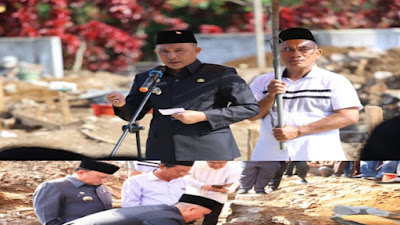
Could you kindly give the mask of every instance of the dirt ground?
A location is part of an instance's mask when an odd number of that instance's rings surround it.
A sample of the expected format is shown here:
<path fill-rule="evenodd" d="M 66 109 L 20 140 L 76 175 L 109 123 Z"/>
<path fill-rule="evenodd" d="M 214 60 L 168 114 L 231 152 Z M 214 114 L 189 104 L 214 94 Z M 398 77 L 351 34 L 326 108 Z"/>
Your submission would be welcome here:
<path fill-rule="evenodd" d="M 400 186 L 396 184 L 378 184 L 373 181 L 352 178 L 308 176 L 309 183 L 305 185 L 292 183 L 299 178 L 294 177 L 284 177 L 279 189 L 266 195 L 246 194 L 232 194 L 221 215 L 219 224 L 254 225 L 301 224 L 332 225 L 337 224 L 330 219 L 334 206 L 338 205 L 357 206 L 369 206 L 396 213 L 400 213 Z M 73 169 L 80 163 L 76 161 L 0 161 L 0 225 L 11 225 L 39 225 L 32 207 L 32 196 L 35 189 L 42 182 L 58 178 L 72 173 Z M 111 161 L 122 168 L 105 184 L 111 191 L 113 195 L 113 207 L 121 207 L 121 198 L 120 193 L 122 184 L 126 178 L 125 162 L 121 161 Z"/>
<path fill-rule="evenodd" d="M 367 206 L 398 213 L 400 210 L 398 203 L 400 196 L 398 192 L 400 188 L 398 184 L 378 184 L 373 181 L 353 178 L 337 177 L 332 177 L 310 176 L 306 179 L 310 182 L 306 185 L 293 183 L 299 178 L 295 177 L 284 177 L 281 185 L 279 189 L 266 195 L 256 196 L 237 195 L 236 200 L 231 203 L 232 214 L 228 216 L 228 220 L 237 221 L 252 221 L 246 224 L 272 225 L 277 224 L 304 224 L 327 225 L 333 225 L 338 223 L 331 220 L 333 213 L 333 208 L 338 205 L 355 206 Z"/>

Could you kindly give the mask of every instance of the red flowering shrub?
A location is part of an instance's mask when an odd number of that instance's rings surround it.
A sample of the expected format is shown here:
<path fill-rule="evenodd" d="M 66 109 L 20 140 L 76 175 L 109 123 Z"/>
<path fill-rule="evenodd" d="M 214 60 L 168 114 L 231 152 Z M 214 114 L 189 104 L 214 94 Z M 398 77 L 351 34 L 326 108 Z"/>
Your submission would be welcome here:
<path fill-rule="evenodd" d="M 390 27 L 399 27 L 400 25 L 400 0 L 380 0 L 376 3 L 376 7 L 374 7 L 374 15 L 371 14 L 375 20 L 377 27 L 385 28 Z"/>
<path fill-rule="evenodd" d="M 235 1 L 221 1 L 199 0 L 186 1 L 175 0 L 168 1 L 169 6 L 166 15 L 175 16 L 190 24 L 190 29 L 195 32 L 204 33 L 219 33 L 226 32 L 230 33 L 239 32 L 254 32 L 255 28 L 254 17 L 251 8 L 252 4 L 251 1 L 243 1 L 244 5 L 236 3 Z M 264 26 L 268 20 L 267 15 L 264 15 Z"/>
<path fill-rule="evenodd" d="M 398 13 L 400 10 L 400 0 L 360 0 L 344 1 L 322 0 L 304 0 L 302 4 L 296 5 L 289 7 L 282 7 L 280 13 L 280 28 L 284 29 L 292 27 L 304 27 L 312 29 L 344 29 L 365 28 L 400 27 L 400 18 Z"/>
<path fill-rule="evenodd" d="M 5 6 L 6 10 L 0 13 L 0 36 L 14 37 L 19 36 L 31 37 L 50 36 L 60 36 L 62 43 L 65 69 L 69 69 L 73 65 L 76 54 L 83 40 L 88 45 L 84 53 L 83 68 L 93 70 L 123 71 L 131 62 L 140 60 L 145 56 L 142 51 L 147 52 L 154 57 L 152 44 L 155 33 L 160 30 L 169 29 L 185 29 L 189 28 L 196 32 L 207 33 L 238 32 L 254 32 L 254 19 L 251 1 L 244 1 L 240 4 L 236 1 L 221 1 L 199 0 L 188 1 L 176 0 L 24 0 L 1 0 L 0 5 Z M 303 0 L 300 4 L 280 7 L 280 29 L 285 29 L 291 27 L 303 27 L 314 29 L 378 28 L 399 27 L 400 0 L 353 0 L 349 1 L 321 0 Z M 265 12 L 263 22 L 267 24 L 269 14 Z"/>
<path fill-rule="evenodd" d="M 87 48 L 84 54 L 84 63 L 90 70 L 105 70 L 118 71 L 119 68 L 123 69 L 131 63 L 131 62 L 138 61 L 142 55 L 140 48 L 142 44 L 142 41 L 135 38 L 122 30 L 98 21 L 91 21 L 91 22 L 78 26 L 75 28 L 80 35 L 87 43 Z"/>
<path fill-rule="evenodd" d="M 3 0 L 6 11 L 0 14 L 0 36 L 23 36 L 27 37 L 56 36 L 60 37 L 63 49 L 64 66 L 66 69 L 71 68 L 75 60 L 75 56 L 82 42 L 85 41 L 87 46 L 84 52 L 83 68 L 93 70 L 106 70 L 116 72 L 124 71 L 130 63 L 140 60 L 143 54 L 141 49 L 147 36 L 142 34 L 134 34 L 140 26 L 145 27 L 149 25 L 148 21 L 152 18 L 155 23 L 162 24 L 167 27 L 177 29 L 184 29 L 188 26 L 179 19 L 166 17 L 160 13 L 158 7 L 164 4 L 166 0 L 151 0 L 142 2 L 140 6 L 136 0 L 96 0 L 92 1 L 76 0 Z M 147 13 L 142 4 L 148 8 Z"/>
<path fill-rule="evenodd" d="M 214 25 L 210 25 L 204 24 L 199 26 L 200 33 L 214 34 L 219 33 L 223 33 L 223 29 L 221 27 Z"/>
<path fill-rule="evenodd" d="M 283 29 L 287 28 L 296 27 L 297 25 L 295 21 L 295 16 L 292 9 L 288 7 L 283 7 L 280 9 L 279 20 L 280 25 L 279 23 L 280 28 L 284 28 Z"/>

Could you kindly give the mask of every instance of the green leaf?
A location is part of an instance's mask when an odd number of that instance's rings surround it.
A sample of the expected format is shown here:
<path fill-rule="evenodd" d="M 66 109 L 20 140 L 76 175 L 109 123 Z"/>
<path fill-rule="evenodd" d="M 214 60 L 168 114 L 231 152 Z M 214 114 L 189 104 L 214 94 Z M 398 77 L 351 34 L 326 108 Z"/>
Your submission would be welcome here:
<path fill-rule="evenodd" d="M 44 18 L 48 18 L 48 14 L 49 14 L 51 10 L 51 6 L 50 5 L 45 3 L 40 3 L 42 4 L 38 4 L 36 8 L 37 8 L 37 10 L 39 17 Z"/>

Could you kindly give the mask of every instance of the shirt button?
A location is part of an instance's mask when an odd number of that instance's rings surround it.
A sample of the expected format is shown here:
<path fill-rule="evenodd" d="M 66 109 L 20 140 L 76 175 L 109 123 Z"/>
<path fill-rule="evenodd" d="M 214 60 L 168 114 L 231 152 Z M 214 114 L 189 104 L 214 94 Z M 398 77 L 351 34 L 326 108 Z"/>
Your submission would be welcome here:
<path fill-rule="evenodd" d="M 176 79 L 175 82 L 179 82 L 179 79 Z"/>

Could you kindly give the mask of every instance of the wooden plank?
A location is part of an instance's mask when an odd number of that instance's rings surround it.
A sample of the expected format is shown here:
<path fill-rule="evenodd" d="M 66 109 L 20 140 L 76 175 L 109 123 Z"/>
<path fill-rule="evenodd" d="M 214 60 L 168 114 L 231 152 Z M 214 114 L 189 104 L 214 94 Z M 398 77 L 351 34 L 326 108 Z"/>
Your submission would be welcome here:
<path fill-rule="evenodd" d="M 248 129 L 248 143 L 247 160 L 251 161 L 250 160 L 254 150 L 255 144 L 257 143 L 259 136 L 259 130 L 257 129 L 251 128 L 253 129 Z"/>
<path fill-rule="evenodd" d="M 383 112 L 381 107 L 375 106 L 366 106 L 365 109 L 367 126 L 368 130 L 368 136 L 369 136 L 376 126 L 383 122 Z"/>
<path fill-rule="evenodd" d="M 113 139 L 110 139 L 106 137 L 104 137 L 95 132 L 93 132 L 87 129 L 80 129 L 81 133 L 82 133 L 88 137 L 94 140 L 111 144 L 116 144 L 117 140 Z"/>
<path fill-rule="evenodd" d="M 65 125 L 71 123 L 71 115 L 70 108 L 67 96 L 66 94 L 60 91 L 59 94 L 59 98 L 61 107 L 61 111 L 63 115 Z"/>
<path fill-rule="evenodd" d="M 31 113 L 27 113 L 22 111 L 16 110 L 10 112 L 11 114 L 14 118 L 19 120 L 24 126 L 29 127 L 34 127 L 38 126 L 43 127 L 47 127 L 49 128 L 59 126 L 59 124 L 53 121 L 45 120 L 44 120 L 41 118 L 37 118 L 36 115 L 32 115 Z"/>

